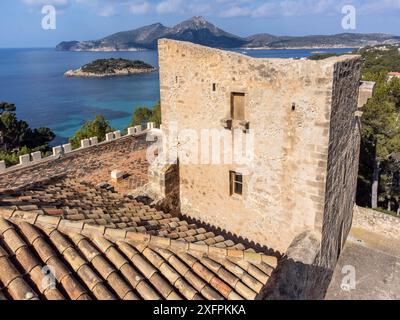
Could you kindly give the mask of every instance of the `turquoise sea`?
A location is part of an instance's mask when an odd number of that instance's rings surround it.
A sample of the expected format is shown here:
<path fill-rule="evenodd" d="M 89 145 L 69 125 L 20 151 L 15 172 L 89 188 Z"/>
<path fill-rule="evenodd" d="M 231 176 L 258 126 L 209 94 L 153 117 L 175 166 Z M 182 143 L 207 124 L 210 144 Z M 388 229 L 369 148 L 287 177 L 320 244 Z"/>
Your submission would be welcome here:
<path fill-rule="evenodd" d="M 109 120 L 115 129 L 123 129 L 129 124 L 134 110 L 140 106 L 153 106 L 159 99 L 159 72 L 149 74 L 124 77 L 92 79 L 88 78 L 67 78 L 63 76 L 64 72 L 71 69 L 76 69 L 85 64 L 99 58 L 122 58 L 142 60 L 156 67 L 158 59 L 157 51 L 130 52 L 59 52 L 49 48 L 39 49 L 27 49 L 0 49 L 0 101 L 16 103 L 18 117 L 26 121 L 33 127 L 48 126 L 56 133 L 57 137 L 53 144 L 58 144 L 65 141 L 74 134 L 87 119 L 93 119 L 95 115 L 102 114 Z M 321 50 L 236 50 L 250 56 L 261 58 L 269 57 L 274 58 L 297 58 L 311 56 L 312 52 Z M 351 51 L 351 49 L 324 49 L 323 51 L 329 53 L 333 52 L 342 53 Z"/>

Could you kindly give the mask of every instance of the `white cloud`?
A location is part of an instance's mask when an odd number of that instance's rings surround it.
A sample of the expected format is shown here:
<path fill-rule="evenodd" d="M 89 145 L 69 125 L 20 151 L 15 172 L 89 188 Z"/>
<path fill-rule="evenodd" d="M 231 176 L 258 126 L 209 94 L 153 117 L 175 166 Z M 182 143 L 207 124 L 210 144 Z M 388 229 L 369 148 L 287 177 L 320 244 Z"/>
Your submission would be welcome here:
<path fill-rule="evenodd" d="M 236 17 L 247 16 L 251 15 L 251 10 L 247 8 L 238 6 L 234 6 L 229 8 L 225 11 L 221 12 L 220 16 L 229 18 L 230 17 Z"/>
<path fill-rule="evenodd" d="M 274 3 L 266 3 L 254 9 L 251 14 L 252 16 L 257 18 L 259 17 L 263 17 L 272 16 L 276 13 L 277 7 Z"/>
<path fill-rule="evenodd" d="M 320 14 L 340 14 L 342 6 L 347 5 L 355 5 L 358 14 L 369 14 L 389 12 L 396 10 L 400 10 L 400 0 L 286 0 L 20 0 L 27 5 L 32 6 L 55 5 L 56 7 L 63 8 L 73 3 L 88 6 L 95 13 L 102 16 L 109 16 L 127 12 L 136 15 L 141 15 L 153 12 L 160 15 L 173 13 L 177 14 L 218 16 L 226 18 L 242 17 L 246 16 L 255 18 L 270 17 L 295 16 L 303 16 Z"/>
<path fill-rule="evenodd" d="M 112 5 L 107 5 L 109 6 L 102 7 L 98 9 L 98 15 L 105 17 L 108 17 L 113 16 L 117 13 L 116 8 L 116 7 Z"/>
<path fill-rule="evenodd" d="M 188 6 L 188 10 L 191 14 L 196 15 L 209 15 L 213 13 L 213 8 L 211 4 L 206 2 L 207 1 L 199 1 L 201 2 L 196 1 L 192 1 L 192 3 Z"/>
<path fill-rule="evenodd" d="M 172 13 L 177 12 L 182 10 L 183 5 L 183 1 L 181 0 L 166 0 L 161 2 L 156 6 L 156 10 L 158 14 Z"/>
<path fill-rule="evenodd" d="M 22 2 L 30 6 L 38 6 L 51 5 L 63 7 L 67 6 L 69 4 L 69 0 L 22 0 Z"/>
<path fill-rule="evenodd" d="M 145 1 L 145 2 L 131 4 L 129 8 L 130 13 L 134 14 L 135 15 L 141 15 L 150 12 L 151 8 L 151 7 L 150 3 L 149 3 Z"/>
<path fill-rule="evenodd" d="M 356 5 L 356 9 L 358 8 L 361 14 L 362 13 L 367 13 L 365 14 L 371 13 L 384 12 L 390 10 L 400 10 L 400 0 L 382 0 L 378 1 L 365 1 L 360 5 L 357 7 Z"/>

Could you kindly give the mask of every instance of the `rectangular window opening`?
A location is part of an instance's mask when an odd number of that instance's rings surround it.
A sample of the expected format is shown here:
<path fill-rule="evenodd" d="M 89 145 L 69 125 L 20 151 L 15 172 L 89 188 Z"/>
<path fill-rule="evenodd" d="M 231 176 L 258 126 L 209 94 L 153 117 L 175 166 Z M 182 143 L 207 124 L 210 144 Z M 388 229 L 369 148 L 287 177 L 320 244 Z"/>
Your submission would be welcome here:
<path fill-rule="evenodd" d="M 231 118 L 235 120 L 245 120 L 245 94 L 243 93 L 231 93 Z"/>
<path fill-rule="evenodd" d="M 243 176 L 241 173 L 233 172 L 235 171 L 230 171 L 230 195 L 238 195 L 242 196 L 243 194 Z"/>
<path fill-rule="evenodd" d="M 344 221 L 342 221 L 339 232 L 338 242 L 337 247 L 338 245 L 337 252 L 337 258 L 339 259 L 340 256 L 343 249 L 344 241 Z"/>
<path fill-rule="evenodd" d="M 216 90 L 216 83 L 213 83 L 213 88 L 212 86 L 214 93 Z"/>

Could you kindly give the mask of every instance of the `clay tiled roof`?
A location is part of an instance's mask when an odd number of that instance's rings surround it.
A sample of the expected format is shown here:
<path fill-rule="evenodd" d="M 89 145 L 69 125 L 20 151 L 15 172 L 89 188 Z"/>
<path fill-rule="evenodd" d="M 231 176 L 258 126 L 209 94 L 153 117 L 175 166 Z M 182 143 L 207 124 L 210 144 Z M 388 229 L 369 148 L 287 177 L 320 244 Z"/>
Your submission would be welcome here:
<path fill-rule="evenodd" d="M 56 216 L 47 216 L 40 214 L 40 210 L 23 211 L 4 208 L 0 210 L 0 299 L 43 299 L 56 300 L 61 299 L 86 300 L 90 299 L 107 300 L 116 299 L 133 300 L 142 299 L 149 300 L 168 299 L 172 300 L 187 299 L 191 300 L 200 299 L 218 300 L 223 299 L 254 299 L 258 298 L 276 266 L 276 258 L 249 251 L 211 247 L 204 244 L 195 244 L 152 235 L 75 221 L 66 220 Z"/>
<path fill-rule="evenodd" d="M 118 191 L 123 192 L 143 186 L 147 181 L 148 164 L 146 160 L 146 150 L 149 144 L 154 142 L 147 142 L 145 133 L 139 136 L 126 136 L 121 139 L 112 141 L 69 153 L 58 159 L 44 160 L 37 163 L 33 163 L 26 167 L 15 166 L 10 168 L 10 172 L 0 173 L 0 193 L 7 190 L 20 188 L 35 182 L 43 181 L 63 175 L 84 182 L 89 182 L 95 184 L 105 181 L 112 184 L 110 172 L 117 169 L 123 169 L 127 174 L 127 178 L 114 185 Z"/>
<path fill-rule="evenodd" d="M 16 214 L 28 212 L 45 216 L 56 217 L 78 222 L 82 225 L 99 225 L 119 229 L 182 240 L 186 242 L 202 244 L 224 248 L 246 249 L 243 245 L 224 238 L 194 224 L 190 224 L 185 220 L 157 210 L 135 200 L 131 197 L 120 194 L 111 190 L 98 187 L 69 178 L 63 179 L 51 179 L 47 181 L 33 184 L 16 191 L 11 191 L 0 196 L 0 208 L 10 208 L 16 210 Z"/>

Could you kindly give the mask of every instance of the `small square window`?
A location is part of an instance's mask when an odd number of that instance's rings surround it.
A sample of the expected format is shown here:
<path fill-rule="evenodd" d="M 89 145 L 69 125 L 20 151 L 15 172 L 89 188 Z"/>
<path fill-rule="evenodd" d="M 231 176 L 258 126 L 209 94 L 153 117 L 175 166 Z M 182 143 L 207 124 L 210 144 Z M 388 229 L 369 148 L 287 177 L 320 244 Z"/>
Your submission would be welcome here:
<path fill-rule="evenodd" d="M 235 171 L 230 171 L 230 195 L 243 195 L 243 176 L 241 173 L 233 172 Z"/>

